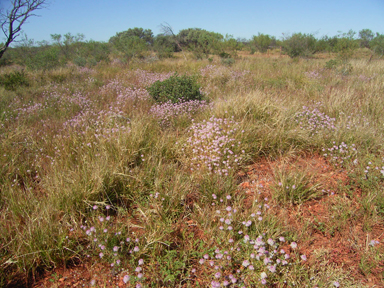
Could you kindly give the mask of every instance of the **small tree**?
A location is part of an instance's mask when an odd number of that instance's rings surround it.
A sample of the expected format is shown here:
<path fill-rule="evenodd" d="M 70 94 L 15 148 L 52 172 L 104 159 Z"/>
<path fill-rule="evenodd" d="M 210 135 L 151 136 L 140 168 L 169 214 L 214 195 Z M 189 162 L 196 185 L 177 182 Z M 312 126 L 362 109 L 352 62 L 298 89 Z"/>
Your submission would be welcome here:
<path fill-rule="evenodd" d="M 256 48 L 259 51 L 263 53 L 267 52 L 268 48 L 276 41 L 272 35 L 272 37 L 268 35 L 259 33 L 258 34 L 257 36 L 254 35 L 250 43 L 252 47 L 252 48 Z"/>
<path fill-rule="evenodd" d="M 370 44 L 371 49 L 378 55 L 381 57 L 384 55 L 384 34 L 382 34 L 376 33 L 376 34 L 375 38 L 373 38 Z"/>
<path fill-rule="evenodd" d="M 285 37 L 284 41 L 283 42 L 283 48 L 287 55 L 291 57 L 291 58 L 302 57 L 309 57 L 313 55 L 316 51 L 316 40 L 314 36 L 310 34 L 294 33 L 293 35 Z"/>
<path fill-rule="evenodd" d="M 169 58 L 173 57 L 173 53 L 179 51 L 177 44 L 172 40 L 172 36 L 160 34 L 154 38 L 154 42 L 153 46 L 155 51 L 158 53 L 158 57 L 161 58 Z"/>
<path fill-rule="evenodd" d="M 359 41 L 354 38 L 356 34 L 353 30 L 349 30 L 347 33 L 343 33 L 338 36 L 339 37 L 337 43 L 334 48 L 335 52 L 339 53 L 338 54 L 338 58 L 340 58 L 345 63 L 349 61 L 349 60 L 353 55 L 354 50 L 358 48 L 358 42 Z"/>
<path fill-rule="evenodd" d="M 151 30 L 152 29 L 145 29 L 136 27 L 134 28 L 129 28 L 128 30 L 121 32 L 119 32 L 114 36 L 109 39 L 109 42 L 113 44 L 121 39 L 133 37 L 137 37 L 144 40 L 148 45 L 152 45 L 153 43 L 153 34 Z"/>
<path fill-rule="evenodd" d="M 181 46 L 186 48 L 191 51 L 199 58 L 203 56 L 207 56 L 212 53 L 213 54 L 220 52 L 220 47 L 222 43 L 223 37 L 221 34 L 207 31 L 203 29 L 197 28 L 189 28 L 181 30 L 177 36 L 178 42 Z M 236 42 L 236 40 L 233 41 Z"/>
<path fill-rule="evenodd" d="M 363 47 L 369 48 L 369 44 L 370 42 L 374 37 L 374 33 L 369 29 L 364 29 L 360 31 L 359 32 L 360 46 Z"/>
<path fill-rule="evenodd" d="M 173 29 L 169 24 L 165 22 L 165 23 L 160 25 L 160 29 L 161 29 L 163 35 L 171 37 L 171 38 L 183 54 L 185 60 L 187 60 L 186 56 L 185 55 L 181 45 L 179 41 L 178 42 L 178 37 L 174 34 Z"/>
<path fill-rule="evenodd" d="M 80 46 L 81 45 L 76 45 L 83 41 L 85 37 L 83 34 L 78 33 L 77 35 L 72 35 L 71 33 L 67 33 L 62 36 L 61 34 L 51 34 L 51 38 L 54 44 L 54 46 L 58 46 L 65 59 L 66 60 L 71 59 L 69 58 L 73 57 L 76 52 L 76 46 Z"/>
<path fill-rule="evenodd" d="M 0 11 L 0 22 L 1 28 L 6 38 L 5 42 L 0 48 L 0 60 L 3 55 L 9 46 L 20 34 L 21 28 L 22 26 L 30 16 L 36 16 L 35 11 L 44 8 L 47 1 L 45 0 L 11 0 L 11 10 L 6 12 Z"/>
<path fill-rule="evenodd" d="M 115 38 L 113 42 L 113 47 L 120 53 L 121 53 L 124 58 L 127 62 L 128 66 L 130 61 L 134 58 L 139 58 L 143 57 L 145 52 L 148 51 L 147 42 L 146 44 L 145 40 L 136 36 L 131 36 L 129 37 Z"/>

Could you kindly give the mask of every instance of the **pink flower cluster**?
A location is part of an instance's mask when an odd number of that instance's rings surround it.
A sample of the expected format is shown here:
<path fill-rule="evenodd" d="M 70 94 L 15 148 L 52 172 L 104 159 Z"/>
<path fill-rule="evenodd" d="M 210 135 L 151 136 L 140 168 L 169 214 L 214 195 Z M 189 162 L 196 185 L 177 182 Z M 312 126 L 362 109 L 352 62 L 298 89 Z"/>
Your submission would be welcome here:
<path fill-rule="evenodd" d="M 251 72 L 247 70 L 241 71 L 233 70 L 230 68 L 224 66 L 210 65 L 209 65 L 199 70 L 201 71 L 200 72 L 203 77 L 207 77 L 210 79 L 227 76 L 232 80 L 234 81 L 238 80 L 242 78 L 246 75 L 250 73 Z"/>
<path fill-rule="evenodd" d="M 322 78 L 322 75 L 318 72 L 320 71 L 311 71 L 309 72 L 305 72 L 306 77 L 310 79 L 314 80 Z"/>
<path fill-rule="evenodd" d="M 296 121 L 300 126 L 301 129 L 306 130 L 312 135 L 318 134 L 320 132 L 324 130 L 335 131 L 336 129 L 335 123 L 336 119 L 330 117 L 324 113 L 319 111 L 317 107 L 311 110 L 309 107 L 304 106 L 302 111 L 295 115 Z"/>
<path fill-rule="evenodd" d="M 172 103 L 171 101 L 164 103 L 160 104 L 156 104 L 151 107 L 150 111 L 155 117 L 159 119 L 161 125 L 164 127 L 170 126 L 171 120 L 177 117 L 181 116 L 185 116 L 191 119 L 193 115 L 210 107 L 206 101 L 201 101 L 195 100 L 191 101 L 176 103 Z"/>
<path fill-rule="evenodd" d="M 233 167 L 238 165 L 242 157 L 233 151 L 240 146 L 241 143 L 236 141 L 233 137 L 237 130 L 238 123 L 232 120 L 212 117 L 207 121 L 204 120 L 202 123 L 194 123 L 188 131 L 193 135 L 188 138 L 187 143 L 183 146 L 183 151 L 187 152 L 186 154 L 191 156 L 191 170 L 207 169 L 209 172 L 216 173 L 220 175 L 227 175 Z"/>
<path fill-rule="evenodd" d="M 135 76 L 137 80 L 139 85 L 141 85 L 145 87 L 149 86 L 155 82 L 158 81 L 163 81 L 169 78 L 174 74 L 172 73 L 161 73 L 151 72 L 139 69 L 136 70 L 128 73 L 132 73 Z"/>

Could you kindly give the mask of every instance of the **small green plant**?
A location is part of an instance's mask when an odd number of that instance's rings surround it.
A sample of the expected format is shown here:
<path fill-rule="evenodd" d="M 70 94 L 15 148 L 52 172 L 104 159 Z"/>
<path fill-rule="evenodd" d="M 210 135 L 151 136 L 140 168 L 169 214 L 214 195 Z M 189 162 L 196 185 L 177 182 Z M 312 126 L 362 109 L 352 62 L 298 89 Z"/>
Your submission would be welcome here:
<path fill-rule="evenodd" d="M 339 64 L 340 63 L 336 60 L 334 59 L 330 59 L 332 60 L 327 61 L 325 65 L 325 68 L 328 69 L 335 69 Z"/>
<path fill-rule="evenodd" d="M 346 76 L 350 74 L 351 74 L 351 73 L 353 70 L 353 66 L 349 63 L 344 63 L 340 69 L 339 71 L 342 75 Z"/>
<path fill-rule="evenodd" d="M 157 81 L 150 86 L 147 90 L 156 102 L 164 103 L 170 101 L 174 103 L 197 100 L 202 100 L 203 96 L 200 91 L 200 86 L 197 82 L 196 77 L 187 75 L 179 76 L 176 74 L 163 81 Z"/>
<path fill-rule="evenodd" d="M 24 71 L 16 71 L 8 74 L 6 74 L 0 75 L 0 86 L 5 86 L 3 87 L 7 90 L 16 90 L 18 87 L 23 86 L 29 86 L 29 82 L 28 79 L 25 74 Z"/>
<path fill-rule="evenodd" d="M 370 259 L 369 255 L 363 255 L 363 256 L 360 261 L 359 266 L 359 268 L 361 272 L 363 275 L 367 276 L 372 273 L 372 269 L 374 269 L 375 265 L 374 261 L 371 260 L 373 259 Z"/>
<path fill-rule="evenodd" d="M 162 282 L 167 285 L 173 284 L 173 285 L 179 282 L 182 275 L 186 269 L 186 263 L 180 259 L 181 257 L 176 250 L 168 250 L 164 256 L 162 257 L 158 257 L 158 263 L 162 263 L 164 265 L 161 265 L 160 272 L 163 278 Z"/>

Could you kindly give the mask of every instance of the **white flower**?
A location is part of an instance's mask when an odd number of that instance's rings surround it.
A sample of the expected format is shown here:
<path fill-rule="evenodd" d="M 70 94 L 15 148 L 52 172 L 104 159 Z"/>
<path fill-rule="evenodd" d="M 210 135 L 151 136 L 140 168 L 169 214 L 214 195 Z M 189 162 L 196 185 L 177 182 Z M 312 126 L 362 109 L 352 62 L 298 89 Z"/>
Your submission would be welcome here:
<path fill-rule="evenodd" d="M 129 275 L 125 275 L 123 278 L 123 282 L 126 284 L 129 280 L 130 279 Z"/>
<path fill-rule="evenodd" d="M 263 279 L 267 278 L 267 274 L 265 272 L 261 272 L 260 277 L 262 279 Z"/>

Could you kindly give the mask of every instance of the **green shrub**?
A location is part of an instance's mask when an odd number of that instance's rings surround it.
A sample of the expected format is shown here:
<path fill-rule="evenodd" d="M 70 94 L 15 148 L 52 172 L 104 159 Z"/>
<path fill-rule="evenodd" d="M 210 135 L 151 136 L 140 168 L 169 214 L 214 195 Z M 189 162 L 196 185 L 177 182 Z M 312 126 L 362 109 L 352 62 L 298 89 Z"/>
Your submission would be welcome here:
<path fill-rule="evenodd" d="M 158 51 L 157 54 L 158 58 L 161 59 L 170 58 L 174 58 L 173 52 L 171 50 L 163 49 L 165 50 Z"/>
<path fill-rule="evenodd" d="M 34 70 L 35 70 L 43 69 L 48 70 L 59 66 L 64 63 L 60 63 L 59 51 L 58 47 L 50 46 L 52 47 L 38 47 L 38 49 L 34 55 L 26 61 L 26 66 Z"/>
<path fill-rule="evenodd" d="M 283 45 L 284 52 L 290 57 L 293 58 L 299 57 L 303 57 L 307 58 L 312 56 L 316 51 L 316 40 L 313 35 L 309 34 L 308 35 L 306 34 L 296 33 L 284 40 Z"/>
<path fill-rule="evenodd" d="M 339 64 L 340 63 L 336 60 L 334 59 L 330 59 L 332 60 L 327 61 L 325 65 L 325 68 L 328 69 L 332 69 L 336 68 Z"/>
<path fill-rule="evenodd" d="M 29 82 L 28 79 L 23 71 L 17 71 L 7 74 L 0 75 L 0 86 L 4 86 L 5 89 L 10 90 L 16 90 L 18 87 L 23 86 L 29 86 Z"/>
<path fill-rule="evenodd" d="M 376 37 L 370 42 L 370 46 L 373 51 L 378 55 L 383 56 L 384 54 L 384 34 L 381 34 L 377 33 Z"/>
<path fill-rule="evenodd" d="M 157 81 L 146 89 L 156 102 L 165 102 L 170 101 L 173 103 L 184 101 L 198 100 L 202 100 L 203 96 L 200 92 L 200 86 L 197 82 L 196 77 L 184 75 L 185 76 L 179 76 L 176 74 L 163 81 Z"/>
<path fill-rule="evenodd" d="M 235 63 L 235 59 L 231 58 L 222 58 L 221 63 L 224 65 L 230 66 L 234 64 Z"/>
<path fill-rule="evenodd" d="M 83 57 L 80 56 L 78 57 L 73 60 L 74 64 L 76 64 L 76 65 L 81 67 L 85 67 L 87 63 L 87 60 Z"/>
<path fill-rule="evenodd" d="M 231 58 L 231 55 L 230 54 L 225 52 L 221 52 L 220 54 L 219 52 L 219 56 L 223 59 Z"/>

